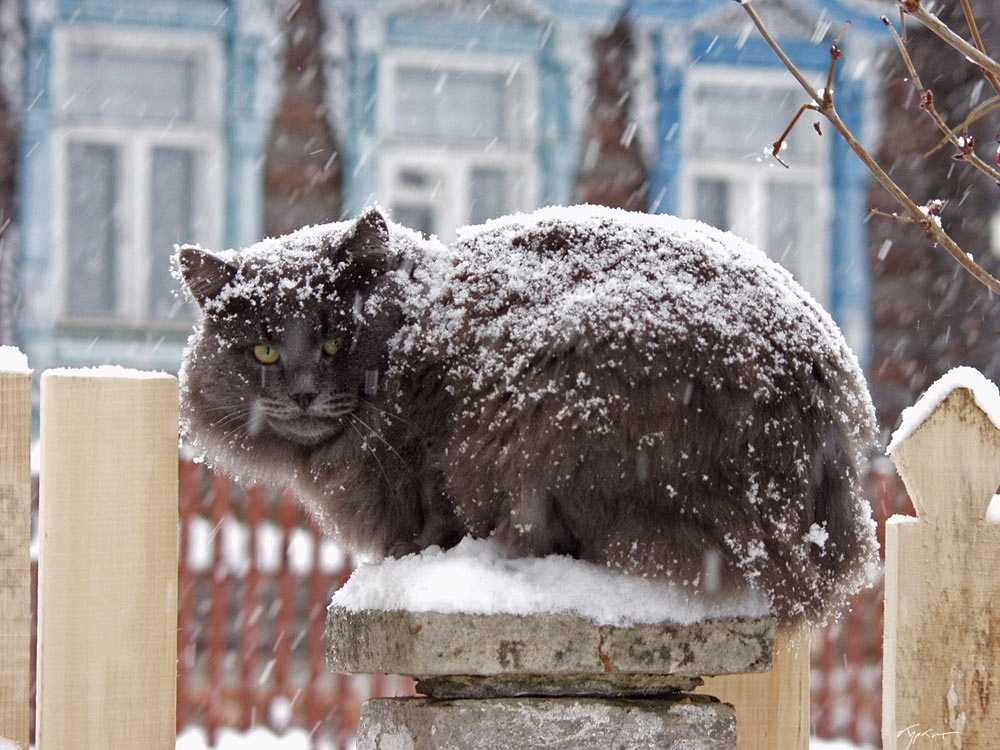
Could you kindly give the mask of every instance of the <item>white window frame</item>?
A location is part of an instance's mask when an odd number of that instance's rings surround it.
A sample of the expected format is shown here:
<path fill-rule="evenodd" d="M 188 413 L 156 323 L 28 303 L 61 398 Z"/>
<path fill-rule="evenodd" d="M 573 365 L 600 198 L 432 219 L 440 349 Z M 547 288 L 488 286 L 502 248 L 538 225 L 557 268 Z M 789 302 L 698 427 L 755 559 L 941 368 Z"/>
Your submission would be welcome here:
<path fill-rule="evenodd" d="M 535 122 L 530 116 L 518 117 L 519 110 L 526 113 L 534 110 L 533 103 L 537 101 L 537 76 L 533 62 L 521 56 L 477 53 L 429 52 L 424 49 L 400 49 L 385 52 L 381 60 L 378 96 L 377 119 L 381 140 L 378 179 L 380 201 L 390 208 L 395 203 L 416 199 L 426 205 L 426 198 L 417 198 L 422 191 L 399 183 L 398 176 L 401 171 L 418 171 L 429 175 L 433 183 L 435 230 L 442 239 L 451 240 L 458 228 L 469 223 L 471 211 L 469 184 L 472 170 L 479 168 L 499 169 L 507 173 L 510 185 L 509 204 L 510 211 L 531 209 L 536 205 L 538 191 Z M 397 74 L 399 70 L 417 68 L 433 72 L 472 72 L 517 77 L 516 85 L 520 88 L 524 107 L 506 109 L 508 137 L 502 142 L 480 143 L 447 142 L 439 139 L 426 140 L 398 134 L 394 115 Z"/>
<path fill-rule="evenodd" d="M 190 326 L 186 321 L 151 320 L 148 280 L 153 252 L 147 245 L 152 210 L 150 173 L 153 149 L 161 146 L 194 150 L 195 190 L 192 200 L 195 221 L 203 230 L 190 240 L 211 247 L 221 247 L 223 235 L 225 168 L 222 123 L 222 104 L 224 97 L 223 51 L 219 40 L 210 35 L 187 31 L 122 29 L 96 26 L 56 29 L 53 34 L 54 102 L 63 102 L 72 92 L 67 92 L 67 68 L 73 48 L 90 47 L 146 56 L 158 54 L 189 57 L 197 62 L 192 120 L 183 122 L 140 121 L 129 122 L 59 114 L 58 108 L 51 135 L 52 155 L 54 271 L 57 279 L 58 317 L 62 323 L 154 325 L 169 328 Z M 119 202 L 118 242 L 116 260 L 116 308 L 109 316 L 85 321 L 74 319 L 68 305 L 69 254 L 67 244 L 67 191 L 70 146 L 76 142 L 114 145 L 118 150 L 117 191 Z"/>
<path fill-rule="evenodd" d="M 761 162 L 755 158 L 739 159 L 729 154 L 718 156 L 708 153 L 695 153 L 690 143 L 695 122 L 692 117 L 682 117 L 683 158 L 680 173 L 681 195 L 680 210 L 683 217 L 696 217 L 696 184 L 699 179 L 720 179 L 730 184 L 731 205 L 741 207 L 732 211 L 730 231 L 744 238 L 770 255 L 772 251 L 768 246 L 767 184 L 772 183 L 807 184 L 815 189 L 817 212 L 814 223 L 815 247 L 795 248 L 798 267 L 794 269 L 799 282 L 824 306 L 829 305 L 831 282 L 831 231 L 832 223 L 831 150 L 829 134 L 823 135 L 817 160 L 810 164 L 796 164 L 793 159 L 789 170 L 771 159 Z M 735 80 L 748 87 L 786 90 L 798 97 L 801 93 L 784 71 L 761 70 L 748 67 L 705 65 L 692 67 L 688 72 L 682 97 L 682 112 L 694 112 L 696 88 L 705 85 L 732 85 Z M 804 117 L 797 127 L 803 129 L 802 137 L 819 137 L 812 133 L 808 120 Z M 788 123 L 775 119 L 773 139 L 777 137 Z M 770 144 L 760 143 L 760 156 Z M 817 71 L 814 76 L 821 78 L 823 73 Z"/>

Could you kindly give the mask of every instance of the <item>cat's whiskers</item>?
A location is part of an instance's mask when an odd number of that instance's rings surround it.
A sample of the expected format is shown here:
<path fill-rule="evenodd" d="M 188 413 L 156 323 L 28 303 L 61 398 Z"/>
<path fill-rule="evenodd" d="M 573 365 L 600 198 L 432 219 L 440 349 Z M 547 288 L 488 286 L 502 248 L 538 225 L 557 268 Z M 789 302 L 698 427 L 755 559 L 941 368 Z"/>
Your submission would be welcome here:
<path fill-rule="evenodd" d="M 384 416 L 398 421 L 410 427 L 415 430 L 419 429 L 416 424 L 409 420 L 380 408 L 368 401 L 360 400 L 359 405 L 363 407 L 367 407 Z"/>
<path fill-rule="evenodd" d="M 379 439 L 404 465 L 408 465 L 407 462 L 399 453 L 384 437 L 381 433 L 356 415 L 352 414 L 352 418 L 369 430 L 373 436 Z"/>
<path fill-rule="evenodd" d="M 348 423 L 351 427 L 358 435 L 361 440 L 361 446 L 370 453 L 375 460 L 388 486 L 392 485 L 382 463 L 375 452 L 367 443 L 367 439 L 353 423 Z"/>
<path fill-rule="evenodd" d="M 246 410 L 240 407 L 227 407 L 231 410 L 210 423 L 210 426 L 216 428 L 220 428 L 230 423 L 235 419 L 245 416 Z"/>
<path fill-rule="evenodd" d="M 244 431 L 244 436 L 248 436 L 246 432 L 247 426 L 244 422 L 239 423 L 233 428 L 224 433 L 220 439 L 220 441 L 224 441 L 228 440 L 232 437 L 233 438 L 239 437 L 239 431 Z M 233 444 L 231 440 L 229 444 Z"/>
<path fill-rule="evenodd" d="M 200 412 L 205 413 L 212 413 L 227 410 L 234 410 L 242 408 L 246 405 L 242 402 L 233 403 L 219 404 L 199 409 Z"/>

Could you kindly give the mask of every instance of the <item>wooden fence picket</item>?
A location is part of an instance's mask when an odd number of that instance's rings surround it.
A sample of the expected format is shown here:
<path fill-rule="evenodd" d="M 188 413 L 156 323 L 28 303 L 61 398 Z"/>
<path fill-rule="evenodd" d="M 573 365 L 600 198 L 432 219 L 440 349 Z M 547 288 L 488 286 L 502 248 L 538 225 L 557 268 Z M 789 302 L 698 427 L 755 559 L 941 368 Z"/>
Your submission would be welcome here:
<path fill-rule="evenodd" d="M 978 750 L 996 749 L 1000 730 L 1000 563 L 1000 527 L 985 520 L 988 504 L 1000 482 L 1000 432 L 966 387 L 958 387 L 907 437 L 890 454 L 903 479 L 918 514 L 916 518 L 893 518 L 887 523 L 886 548 L 883 707 L 883 746 L 889 750 L 927 747 Z"/>
<path fill-rule="evenodd" d="M 695 692 L 712 695 L 734 706 L 737 718 L 737 750 L 808 750 L 810 723 L 810 634 L 806 627 L 793 632 L 779 632 L 776 642 L 772 669 L 768 672 L 756 674 L 740 674 L 705 678 L 705 684 Z"/>
<path fill-rule="evenodd" d="M 26 750 L 29 742 L 30 668 L 29 661 L 31 637 L 30 572 L 29 543 L 30 539 L 31 485 L 29 454 L 31 435 L 31 374 L 26 372 L 0 372 L 0 533 L 0 740 L 7 740 Z"/>
<path fill-rule="evenodd" d="M 85 371 L 46 372 L 42 378 L 37 690 L 37 745 L 46 750 L 77 750 L 81 748 L 113 748 L 117 750 L 171 750 L 175 747 L 178 505 L 177 418 L 177 382 L 172 376 L 151 374 L 141 377 L 110 370 L 98 374 Z"/>

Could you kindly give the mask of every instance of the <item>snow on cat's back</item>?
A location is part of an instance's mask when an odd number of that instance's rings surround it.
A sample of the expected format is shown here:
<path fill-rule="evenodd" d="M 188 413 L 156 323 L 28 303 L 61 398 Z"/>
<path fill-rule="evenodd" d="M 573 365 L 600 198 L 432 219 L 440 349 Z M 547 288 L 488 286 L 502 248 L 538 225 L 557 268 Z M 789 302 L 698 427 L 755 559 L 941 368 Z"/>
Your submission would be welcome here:
<path fill-rule="evenodd" d="M 448 442 L 449 490 L 473 531 L 496 534 L 514 553 L 541 555 L 558 550 L 624 570 L 697 586 L 703 580 L 706 556 L 722 559 L 722 576 L 731 586 L 748 582 L 765 590 L 782 616 L 823 618 L 860 587 L 876 550 L 868 506 L 861 493 L 858 466 L 874 435 L 874 412 L 859 365 L 832 319 L 785 270 L 741 239 L 698 222 L 592 206 L 574 206 L 505 217 L 460 231 L 435 299 L 398 339 L 415 358 L 442 366 L 457 405 Z"/>

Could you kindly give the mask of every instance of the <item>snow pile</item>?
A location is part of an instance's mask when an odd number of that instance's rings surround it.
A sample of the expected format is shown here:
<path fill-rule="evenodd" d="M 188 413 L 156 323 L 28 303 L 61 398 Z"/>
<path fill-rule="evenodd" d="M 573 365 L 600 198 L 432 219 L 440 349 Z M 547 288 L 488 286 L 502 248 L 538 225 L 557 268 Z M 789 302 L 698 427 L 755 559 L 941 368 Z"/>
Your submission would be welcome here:
<path fill-rule="evenodd" d="M 858 745 L 846 739 L 826 740 L 813 737 L 810 739 L 809 750 L 875 750 L 875 747 L 870 745 Z"/>
<path fill-rule="evenodd" d="M 715 618 L 768 616 L 770 607 L 758 593 L 727 596 L 724 601 L 708 601 L 666 584 L 615 572 L 570 557 L 554 555 L 543 558 L 506 559 L 493 541 L 467 538 L 446 552 L 434 546 L 414 555 L 360 566 L 332 599 L 332 604 L 352 611 L 369 610 L 518 615 L 572 613 L 587 617 L 598 624 L 623 625 L 669 621 L 684 624 Z"/>
<path fill-rule="evenodd" d="M 189 727 L 176 737 L 176 750 L 313 750 L 314 746 L 307 732 L 300 729 L 292 730 L 283 735 L 279 736 L 265 728 L 257 727 L 243 733 L 224 728 L 218 731 L 216 745 L 210 745 L 206 733 L 199 727 Z"/>
<path fill-rule="evenodd" d="M 116 365 L 102 365 L 94 367 L 68 368 L 52 368 L 45 371 L 44 376 L 49 377 L 70 377 L 93 378 L 124 379 L 142 380 L 155 379 L 173 379 L 174 376 L 162 371 L 151 371 L 128 368 Z"/>
<path fill-rule="evenodd" d="M 0 372 L 23 374 L 31 374 L 26 355 L 21 352 L 17 347 L 11 346 L 0 346 Z"/>
<path fill-rule="evenodd" d="M 931 385 L 914 405 L 903 410 L 899 427 L 894 432 L 885 453 L 890 454 L 921 426 L 924 422 L 947 397 L 957 388 L 966 388 L 971 392 L 976 403 L 999 430 L 1000 428 L 1000 389 L 980 372 L 973 367 L 961 366 L 950 370 Z"/>

